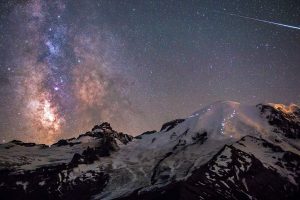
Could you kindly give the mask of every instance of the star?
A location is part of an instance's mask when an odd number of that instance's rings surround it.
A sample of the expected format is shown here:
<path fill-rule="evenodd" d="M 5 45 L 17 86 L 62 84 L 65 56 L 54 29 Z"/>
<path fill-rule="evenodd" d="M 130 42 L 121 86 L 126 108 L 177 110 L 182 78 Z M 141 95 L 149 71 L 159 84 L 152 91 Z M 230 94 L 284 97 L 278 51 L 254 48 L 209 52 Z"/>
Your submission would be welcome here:
<path fill-rule="evenodd" d="M 300 74 L 299 61 L 300 49 L 299 32 L 296 28 L 300 5 L 297 1 L 286 3 L 281 1 L 280 6 L 271 2 L 267 6 L 260 1 L 253 1 L 245 6 L 243 2 L 235 1 L 218 5 L 212 2 L 194 1 L 185 5 L 178 1 L 174 1 L 170 4 L 163 1 L 142 1 L 138 4 L 105 0 L 100 2 L 96 0 L 77 2 L 62 0 L 38 1 L 5 1 L 1 2 L 0 35 L 0 125 L 0 136 L 6 139 L 19 139 L 48 144 L 71 135 L 75 136 L 80 132 L 88 130 L 100 121 L 109 121 L 116 130 L 135 135 L 145 131 L 159 128 L 167 120 L 186 116 L 204 106 L 220 100 L 233 100 L 247 104 L 256 104 L 268 101 L 283 103 L 300 103 L 299 96 Z M 257 21 L 265 18 L 268 22 Z"/>

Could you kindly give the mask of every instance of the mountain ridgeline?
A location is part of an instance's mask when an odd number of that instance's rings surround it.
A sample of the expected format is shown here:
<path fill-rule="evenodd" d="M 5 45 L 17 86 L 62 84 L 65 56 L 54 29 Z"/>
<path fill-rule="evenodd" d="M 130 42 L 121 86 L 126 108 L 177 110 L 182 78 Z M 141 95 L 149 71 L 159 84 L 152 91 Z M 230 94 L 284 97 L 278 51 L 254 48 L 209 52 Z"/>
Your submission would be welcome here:
<path fill-rule="evenodd" d="M 107 122 L 94 126 L 92 130 L 80 135 L 76 138 L 61 140 L 50 146 L 32 143 L 26 143 L 16 140 L 0 145 L 0 189 L 1 199 L 106 199 L 133 200 L 137 199 L 152 200 L 182 200 L 205 199 L 209 200 L 250 199 L 265 200 L 300 199 L 300 110 L 297 105 L 263 104 L 252 106 L 229 101 L 217 102 L 199 110 L 186 118 L 173 120 L 162 125 L 161 131 L 149 131 L 134 137 L 114 130 Z"/>

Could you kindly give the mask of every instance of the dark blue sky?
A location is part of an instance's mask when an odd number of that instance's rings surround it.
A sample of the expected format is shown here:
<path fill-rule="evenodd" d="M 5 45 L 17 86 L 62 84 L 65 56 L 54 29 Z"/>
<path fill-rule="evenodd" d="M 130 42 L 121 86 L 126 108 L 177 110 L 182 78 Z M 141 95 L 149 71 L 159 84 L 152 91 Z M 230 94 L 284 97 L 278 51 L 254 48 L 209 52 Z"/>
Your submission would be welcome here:
<path fill-rule="evenodd" d="M 295 26 L 300 26 L 300 1 L 246 1 L 106 1 L 89 0 L 85 1 L 68 0 L 56 1 L 38 1 L 1 1 L 0 36 L 0 124 L 0 138 L 6 141 L 14 138 L 49 143 L 61 137 L 75 136 L 102 121 L 109 121 L 115 129 L 136 135 L 147 130 L 158 129 L 162 123 L 175 118 L 184 117 L 205 105 L 220 100 L 232 100 L 248 104 L 255 104 L 263 102 L 295 103 L 300 105 L 300 45 L 300 30 L 273 25 L 232 15 L 233 14 Z"/>

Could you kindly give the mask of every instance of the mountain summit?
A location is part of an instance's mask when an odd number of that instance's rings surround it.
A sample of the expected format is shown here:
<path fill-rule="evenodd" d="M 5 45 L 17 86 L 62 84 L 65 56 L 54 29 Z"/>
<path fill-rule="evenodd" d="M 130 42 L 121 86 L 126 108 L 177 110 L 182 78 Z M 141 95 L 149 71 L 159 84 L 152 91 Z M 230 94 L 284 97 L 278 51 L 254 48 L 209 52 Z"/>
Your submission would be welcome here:
<path fill-rule="evenodd" d="M 280 104 L 260 104 L 255 106 L 243 105 L 239 103 L 230 101 L 217 102 L 195 112 L 186 118 L 173 120 L 164 124 L 159 132 L 155 131 L 146 132 L 134 138 L 129 135 L 115 131 L 107 122 L 95 126 L 91 131 L 74 138 L 59 141 L 51 146 L 24 143 L 16 140 L 0 145 L 0 191 L 2 199 L 127 199 L 234 199 L 299 199 L 300 192 L 300 108 L 294 104 L 287 106 Z"/>

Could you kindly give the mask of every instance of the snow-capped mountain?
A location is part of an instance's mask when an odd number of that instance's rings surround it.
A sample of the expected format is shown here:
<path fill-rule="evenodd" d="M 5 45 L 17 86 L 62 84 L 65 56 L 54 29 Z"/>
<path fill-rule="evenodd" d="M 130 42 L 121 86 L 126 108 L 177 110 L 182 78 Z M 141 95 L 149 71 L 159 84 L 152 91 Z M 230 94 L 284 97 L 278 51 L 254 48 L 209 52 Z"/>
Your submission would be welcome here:
<path fill-rule="evenodd" d="M 128 135 L 114 131 L 107 122 L 94 127 L 91 131 L 74 138 L 66 140 L 61 140 L 50 146 L 14 141 L 0 145 L 0 189 L 1 199 L 150 199 L 296 199 L 300 198 L 300 109 L 295 105 L 286 106 L 281 104 L 261 104 L 254 106 L 242 105 L 236 102 L 225 101 L 212 104 L 196 112 L 184 119 L 177 119 L 164 124 L 160 131 L 148 131 L 134 138 Z"/>

